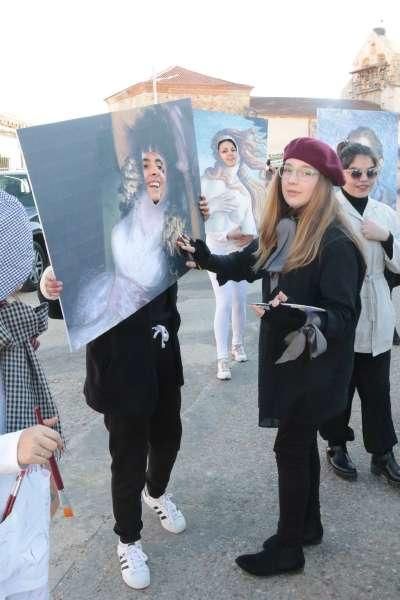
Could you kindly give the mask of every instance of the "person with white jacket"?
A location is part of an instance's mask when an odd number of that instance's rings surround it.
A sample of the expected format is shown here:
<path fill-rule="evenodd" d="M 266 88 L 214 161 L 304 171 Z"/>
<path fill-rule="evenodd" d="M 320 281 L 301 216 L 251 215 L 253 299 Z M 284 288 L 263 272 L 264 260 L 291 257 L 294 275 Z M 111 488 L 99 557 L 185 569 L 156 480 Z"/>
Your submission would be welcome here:
<path fill-rule="evenodd" d="M 47 326 L 47 306 L 31 307 L 11 298 L 28 277 L 32 267 L 33 259 L 32 234 L 29 220 L 23 207 L 17 199 L 0 190 L 0 428 L 0 600 L 45 600 L 49 599 L 48 584 L 50 501 L 50 472 L 46 467 L 52 453 L 63 446 L 60 433 L 50 428 L 57 425 L 57 413 L 46 381 L 35 354 L 35 339 Z M 6 507 L 20 472 L 24 473 L 14 505 L 7 517 Z M 46 425 L 36 425 L 34 408 L 37 404 L 41 409 Z"/>
<path fill-rule="evenodd" d="M 349 425 L 354 391 L 358 391 L 361 402 L 364 447 L 371 456 L 371 472 L 386 479 L 392 485 L 400 485 L 400 469 L 393 452 L 397 439 L 392 419 L 390 393 L 390 371 L 391 349 L 395 324 L 395 311 L 391 300 L 389 287 L 384 275 L 385 268 L 394 273 L 400 273 L 400 220 L 395 211 L 387 205 L 376 201 L 368 196 L 378 174 L 378 160 L 371 149 L 360 144 L 345 142 L 339 144 L 337 151 L 344 169 L 345 184 L 337 194 L 338 200 L 353 230 L 360 239 L 367 266 L 367 270 L 361 292 L 362 309 L 356 332 L 353 375 L 349 390 L 348 406 L 343 414 L 324 424 L 320 431 L 322 437 L 328 441 L 327 459 L 336 474 L 347 479 L 356 479 L 357 471 L 347 451 L 346 442 L 354 440 L 354 432 Z"/>

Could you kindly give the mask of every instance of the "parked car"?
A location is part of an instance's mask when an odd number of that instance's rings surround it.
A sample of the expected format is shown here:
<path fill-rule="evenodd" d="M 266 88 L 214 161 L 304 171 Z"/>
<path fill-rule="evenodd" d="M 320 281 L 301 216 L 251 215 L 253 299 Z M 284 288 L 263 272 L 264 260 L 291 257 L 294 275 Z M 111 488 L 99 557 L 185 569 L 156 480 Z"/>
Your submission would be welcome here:
<path fill-rule="evenodd" d="M 49 261 L 44 240 L 43 232 L 34 201 L 32 192 L 26 171 L 0 171 L 0 189 L 18 198 L 24 206 L 30 221 L 32 229 L 34 250 L 34 265 L 30 276 L 23 287 L 23 291 L 32 291 L 37 289 L 41 276 Z"/>

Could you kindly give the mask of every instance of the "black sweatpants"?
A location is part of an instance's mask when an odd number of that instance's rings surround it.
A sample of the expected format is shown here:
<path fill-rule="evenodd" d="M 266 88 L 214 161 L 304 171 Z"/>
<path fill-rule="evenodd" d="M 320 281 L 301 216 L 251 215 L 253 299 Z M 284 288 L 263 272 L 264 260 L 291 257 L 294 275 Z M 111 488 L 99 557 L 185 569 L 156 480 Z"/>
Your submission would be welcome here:
<path fill-rule="evenodd" d="M 390 362 L 391 354 L 390 350 L 374 357 L 370 354 L 355 353 L 354 366 L 348 397 L 348 404 L 345 412 L 330 420 L 320 427 L 320 434 L 331 445 L 341 445 L 354 440 L 354 431 L 349 425 L 352 408 L 352 401 L 356 388 L 361 399 L 362 424 L 364 445 L 367 451 L 372 454 L 382 454 L 391 449 L 397 443 L 397 439 L 392 419 L 390 395 Z"/>
<path fill-rule="evenodd" d="M 278 528 L 278 536 L 283 545 L 294 546 L 302 544 L 305 525 L 309 522 L 320 521 L 320 505 L 319 498 L 320 476 L 320 463 L 317 442 L 317 429 L 315 425 L 308 424 L 293 418 L 286 418 L 280 422 L 274 448 L 278 468 L 279 484 L 279 500 L 280 514 Z"/>
<path fill-rule="evenodd" d="M 123 543 L 131 543 L 139 540 L 142 527 L 142 513 L 141 492 L 146 482 L 150 496 L 158 498 L 166 490 L 181 442 L 182 430 L 180 414 L 181 404 L 180 386 L 171 381 L 171 368 L 174 357 L 168 343 L 165 349 L 158 348 L 158 402 L 154 413 L 150 416 L 133 416 L 106 414 L 104 420 L 109 433 L 109 448 L 112 459 L 111 468 L 112 475 L 111 488 L 115 525 L 114 530 Z"/>

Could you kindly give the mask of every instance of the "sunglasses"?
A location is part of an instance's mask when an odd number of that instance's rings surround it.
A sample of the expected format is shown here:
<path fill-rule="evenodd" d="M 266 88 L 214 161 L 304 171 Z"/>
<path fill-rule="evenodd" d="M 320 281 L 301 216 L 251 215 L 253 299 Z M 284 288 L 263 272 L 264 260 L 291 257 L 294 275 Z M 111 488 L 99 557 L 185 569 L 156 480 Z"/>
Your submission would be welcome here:
<path fill-rule="evenodd" d="M 372 168 L 364 169 L 359 169 L 355 168 L 343 169 L 348 172 L 349 172 L 350 176 L 355 180 L 357 180 L 361 179 L 362 175 L 365 174 L 366 175 L 368 179 L 373 179 L 377 177 L 378 173 L 378 169 L 375 167 L 370 167 Z"/>

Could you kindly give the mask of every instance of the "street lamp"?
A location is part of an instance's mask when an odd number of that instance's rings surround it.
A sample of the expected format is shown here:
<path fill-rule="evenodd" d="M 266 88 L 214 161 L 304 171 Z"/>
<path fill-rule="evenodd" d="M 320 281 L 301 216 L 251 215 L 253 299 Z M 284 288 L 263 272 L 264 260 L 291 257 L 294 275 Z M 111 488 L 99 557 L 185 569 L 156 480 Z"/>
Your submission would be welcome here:
<path fill-rule="evenodd" d="M 163 77 L 157 78 L 156 74 L 153 72 L 152 80 L 153 92 L 153 98 L 154 104 L 158 104 L 157 84 L 158 81 L 164 81 L 175 78 L 179 76 L 177 73 L 167 77 Z"/>

